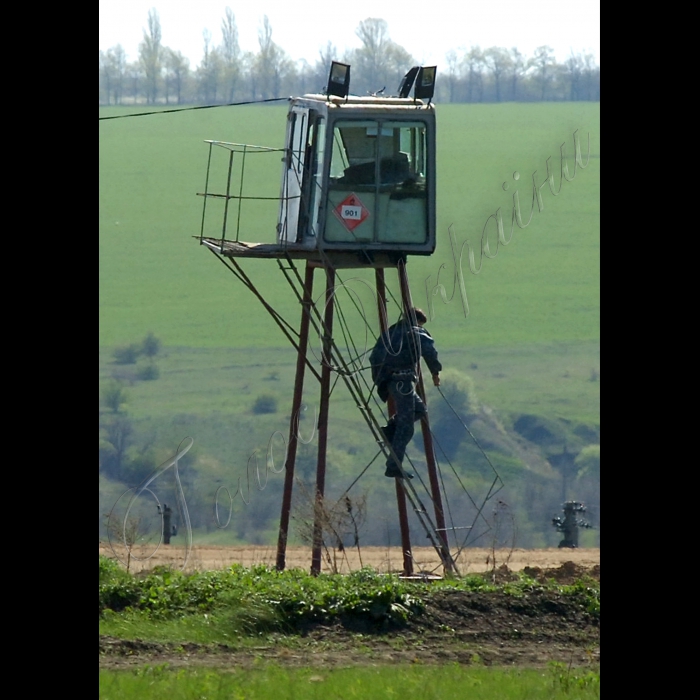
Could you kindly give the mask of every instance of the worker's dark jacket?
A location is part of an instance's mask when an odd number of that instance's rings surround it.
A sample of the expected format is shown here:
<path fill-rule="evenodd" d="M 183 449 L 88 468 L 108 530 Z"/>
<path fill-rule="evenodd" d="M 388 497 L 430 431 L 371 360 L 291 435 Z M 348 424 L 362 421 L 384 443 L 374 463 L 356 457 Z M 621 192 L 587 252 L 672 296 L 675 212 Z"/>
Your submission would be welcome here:
<path fill-rule="evenodd" d="M 442 366 L 438 359 L 438 354 L 435 348 L 433 339 L 427 331 L 419 326 L 411 326 L 410 323 L 400 322 L 391 327 L 379 337 L 370 356 L 370 361 L 372 372 L 372 378 L 377 388 L 380 399 L 385 402 L 388 397 L 388 383 L 393 373 L 415 369 L 421 357 L 425 360 L 431 374 L 437 374 L 442 370 Z"/>

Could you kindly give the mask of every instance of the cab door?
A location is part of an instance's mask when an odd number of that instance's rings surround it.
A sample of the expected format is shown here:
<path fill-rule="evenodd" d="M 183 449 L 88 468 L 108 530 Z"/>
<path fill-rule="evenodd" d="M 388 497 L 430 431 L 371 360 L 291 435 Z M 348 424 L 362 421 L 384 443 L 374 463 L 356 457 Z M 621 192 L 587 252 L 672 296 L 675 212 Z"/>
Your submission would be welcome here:
<path fill-rule="evenodd" d="M 299 239 L 299 227 L 302 202 L 302 194 L 305 189 L 306 160 L 309 143 L 309 125 L 310 109 L 294 106 L 288 116 L 287 138 L 280 199 L 280 210 L 278 226 L 278 243 L 296 243 Z M 308 206 L 308 197 L 303 198 Z"/>

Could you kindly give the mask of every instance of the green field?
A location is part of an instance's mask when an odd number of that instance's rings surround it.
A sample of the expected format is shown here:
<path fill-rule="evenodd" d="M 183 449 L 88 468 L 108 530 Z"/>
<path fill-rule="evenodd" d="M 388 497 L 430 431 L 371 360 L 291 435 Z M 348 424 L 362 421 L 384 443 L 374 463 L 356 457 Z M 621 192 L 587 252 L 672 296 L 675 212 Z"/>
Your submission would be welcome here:
<path fill-rule="evenodd" d="M 561 423 L 567 431 L 557 448 L 577 451 L 598 439 L 576 437 L 599 429 L 600 359 L 599 229 L 600 225 L 600 106 L 596 103 L 438 105 L 438 248 L 434 256 L 409 258 L 408 270 L 414 302 L 431 313 L 429 325 L 444 364 L 471 376 L 479 399 L 509 432 L 518 416 L 528 413 Z M 282 147 L 286 105 L 230 107 L 100 121 L 100 391 L 115 376 L 122 380 L 129 398 L 124 408 L 135 424 L 134 451 L 150 441 L 154 464 L 166 459 L 185 435 L 193 435 L 192 465 L 202 509 L 210 508 L 217 482 L 234 490 L 252 452 L 264 449 L 273 430 L 287 432 L 295 354 L 280 331 L 250 292 L 196 240 L 200 230 L 207 154 L 206 139 Z M 331 407 L 329 490 L 339 492 L 373 456 L 362 419 L 340 382 Z M 299 309 L 274 261 L 246 261 L 244 269 L 286 319 L 297 326 Z M 138 342 L 150 332 L 162 341 L 158 381 L 139 381 L 132 366 L 114 365 L 114 349 Z M 279 476 L 266 491 L 255 493 L 260 525 L 237 529 L 236 541 L 273 537 L 279 500 Z M 535 458 L 524 477 L 522 456 L 500 454 L 511 494 L 528 482 L 538 492 L 557 475 Z M 246 194 L 277 196 L 280 177 L 279 153 L 246 168 Z M 584 169 L 577 167 L 574 180 L 563 182 L 557 197 L 545 186 L 541 188 L 541 207 L 533 203 L 533 171 L 539 185 L 545 181 L 548 158 L 558 191 L 561 145 L 565 148 L 569 177 L 574 174 L 574 131 L 580 136 Z M 273 242 L 276 205 L 272 202 L 267 211 L 243 210 L 241 240 Z M 557 534 L 545 534 L 562 489 L 556 488 L 521 517 L 543 519 L 530 544 L 551 544 Z M 339 276 L 372 316 L 371 275 L 364 271 L 346 271 Z M 278 398 L 278 411 L 267 416 L 250 413 L 254 399 L 265 392 Z M 374 341 L 361 335 L 362 318 L 346 298 L 340 298 L 359 345 Z M 377 508 L 390 490 L 386 479 L 375 477 L 370 489 Z M 517 191 L 526 228 L 511 228 L 512 195 Z M 499 247 L 492 217 L 500 208 L 509 245 Z M 304 399 L 312 412 L 318 401 L 318 388 L 307 380 Z M 101 514 L 118 486 L 106 483 L 102 487 Z M 493 257 L 480 260 L 481 240 L 485 225 L 489 249 Z M 129 109 L 105 108 L 99 115 L 129 114 Z M 469 248 L 475 251 L 478 275 L 470 271 Z M 396 280 L 388 273 L 390 293 L 398 297 Z M 448 230 L 453 232 L 457 256 L 452 251 Z M 446 304 L 434 285 L 443 283 Z M 428 402 L 440 400 L 431 387 Z"/>
<path fill-rule="evenodd" d="M 100 671 L 100 700 L 116 700 L 127 697 L 137 700 L 154 700 L 166 697 L 181 700 L 228 700 L 232 698 L 308 700 L 334 698 L 365 700 L 382 700 L 409 694 L 427 700 L 457 700 L 467 697 L 480 700 L 591 700 L 601 697 L 599 676 L 591 672 L 567 684 L 561 681 L 556 673 L 551 670 L 471 668 L 458 665 L 431 667 L 400 665 L 394 667 L 335 669 L 321 671 L 311 668 L 287 669 L 269 665 L 251 669 L 182 669 L 170 668 L 166 665 L 142 668 L 136 671 Z"/>
<path fill-rule="evenodd" d="M 579 168 L 573 181 L 564 183 L 557 198 L 543 187 L 543 211 L 536 208 L 528 228 L 515 228 L 510 245 L 485 262 L 479 275 L 470 274 L 465 254 L 462 267 L 470 313 L 465 320 L 459 292 L 448 306 L 437 299 L 432 327 L 442 346 L 455 348 L 598 340 L 599 336 L 599 155 L 600 151 L 599 104 L 564 103 L 560 104 L 438 105 L 438 249 L 430 258 L 411 258 L 408 266 L 415 301 L 427 306 L 425 281 L 430 275 L 433 287 L 441 263 L 447 265 L 442 277 L 450 294 L 454 266 L 447 229 L 452 225 L 459 246 L 467 239 L 477 247 L 486 220 L 501 206 L 508 236 L 513 193 L 518 186 L 523 216 L 529 215 L 532 194 L 531 175 L 536 170 L 540 184 L 545 178 L 548 157 L 558 182 L 560 145 L 565 144 L 571 174 L 573 170 L 573 131 L 583 136 L 583 157 L 586 162 L 586 134 L 591 134 L 591 157 L 585 171 Z M 151 330 L 169 346 L 202 347 L 283 347 L 278 329 L 259 309 L 249 307 L 253 300 L 221 265 L 192 238 L 200 233 L 202 200 L 196 193 L 203 190 L 208 149 L 203 140 L 215 139 L 282 147 L 285 106 L 245 106 L 103 121 L 100 127 L 100 346 L 127 344 Z M 255 279 L 264 276 L 264 292 L 296 319 L 296 309 L 273 262 L 249 261 L 250 276 Z M 255 179 L 251 164 L 249 193 L 275 196 L 279 189 L 279 162 L 265 162 L 265 178 Z M 242 240 L 274 240 L 274 230 L 259 232 L 243 213 Z M 240 303 L 246 304 L 248 313 L 236 312 Z M 522 174 L 518 184 L 511 179 L 515 171 Z M 99 110 L 106 117 L 117 109 Z"/>

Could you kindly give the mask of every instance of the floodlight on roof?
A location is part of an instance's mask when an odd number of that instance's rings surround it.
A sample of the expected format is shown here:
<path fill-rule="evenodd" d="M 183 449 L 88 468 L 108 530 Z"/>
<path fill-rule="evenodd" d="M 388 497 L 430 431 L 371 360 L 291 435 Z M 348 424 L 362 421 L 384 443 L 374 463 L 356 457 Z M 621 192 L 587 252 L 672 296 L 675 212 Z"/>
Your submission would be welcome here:
<path fill-rule="evenodd" d="M 401 82 L 399 86 L 398 93 L 399 98 L 407 98 L 413 85 L 416 75 L 419 70 L 419 66 L 414 66 L 406 73 Z"/>
<path fill-rule="evenodd" d="M 350 74 L 350 65 L 333 61 L 331 65 L 326 92 L 328 96 L 333 95 L 343 98 L 347 96 L 349 92 Z"/>
<path fill-rule="evenodd" d="M 428 67 L 419 67 L 418 74 L 415 82 L 414 97 L 416 99 L 432 99 L 434 94 L 436 73 L 436 66 L 432 66 Z"/>

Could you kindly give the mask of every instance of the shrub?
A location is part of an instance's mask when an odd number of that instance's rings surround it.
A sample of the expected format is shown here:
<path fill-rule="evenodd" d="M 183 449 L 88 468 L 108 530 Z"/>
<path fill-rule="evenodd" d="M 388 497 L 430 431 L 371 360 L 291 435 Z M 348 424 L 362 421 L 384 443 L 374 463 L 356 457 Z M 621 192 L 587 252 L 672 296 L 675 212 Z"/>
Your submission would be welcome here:
<path fill-rule="evenodd" d="M 115 380 L 109 383 L 103 390 L 103 400 L 106 407 L 110 409 L 114 413 L 118 413 L 122 404 L 126 402 L 127 398 L 126 394 L 120 382 Z"/>
<path fill-rule="evenodd" d="M 458 413 L 468 419 L 478 413 L 479 409 L 479 403 L 475 391 L 473 379 L 459 370 L 449 368 L 441 372 L 441 386 L 442 392 L 446 398 Z"/>
<path fill-rule="evenodd" d="M 275 413 L 277 409 L 278 400 L 273 394 L 261 394 L 256 399 L 251 410 L 255 414 L 264 414 Z"/>
<path fill-rule="evenodd" d="M 158 379 L 160 375 L 160 370 L 155 364 L 151 362 L 141 367 L 137 370 L 137 378 L 145 381 Z"/>
<path fill-rule="evenodd" d="M 468 434 L 461 422 L 469 426 L 478 415 L 479 409 L 479 403 L 475 393 L 473 381 L 471 377 L 455 369 L 447 369 L 441 373 L 441 385 L 442 393 L 449 404 L 444 401 L 439 401 L 430 407 L 430 422 L 437 441 L 448 459 L 453 459 L 457 454 L 463 440 Z"/>
<path fill-rule="evenodd" d="M 120 475 L 122 480 L 129 484 L 137 485 L 153 473 L 157 465 L 152 455 L 148 453 L 138 455 L 123 465 Z"/>
<path fill-rule="evenodd" d="M 125 573 L 118 562 L 101 554 L 99 556 L 99 581 L 100 585 L 107 583 L 113 579 L 122 580 L 126 578 Z"/>
<path fill-rule="evenodd" d="M 600 481 L 600 444 L 592 444 L 583 448 L 576 457 L 574 463 L 578 471 L 577 479 L 584 478 L 590 478 L 596 481 Z"/>
<path fill-rule="evenodd" d="M 127 607 L 136 605 L 140 598 L 140 594 L 137 583 L 133 577 L 121 567 L 119 563 L 105 556 L 99 555 L 99 609 L 100 613 L 107 609 L 115 611 L 120 611 Z"/>
<path fill-rule="evenodd" d="M 113 355 L 114 359 L 117 364 L 134 364 L 140 354 L 140 348 L 134 344 L 118 347 L 113 351 Z"/>
<path fill-rule="evenodd" d="M 154 357 L 160 351 L 161 345 L 161 341 L 150 332 L 143 340 L 141 346 L 141 350 L 143 354 L 150 358 Z"/>

